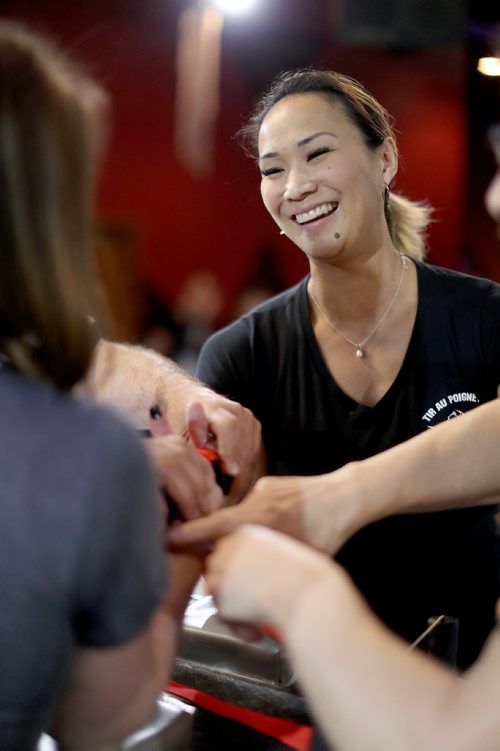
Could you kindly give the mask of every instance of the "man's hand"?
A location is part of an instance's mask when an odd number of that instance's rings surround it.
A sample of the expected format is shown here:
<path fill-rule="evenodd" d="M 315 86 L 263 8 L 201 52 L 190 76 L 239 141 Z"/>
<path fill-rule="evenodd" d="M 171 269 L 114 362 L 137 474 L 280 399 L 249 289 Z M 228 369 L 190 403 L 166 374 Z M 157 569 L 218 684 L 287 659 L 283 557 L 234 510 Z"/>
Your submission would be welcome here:
<path fill-rule="evenodd" d="M 175 504 L 181 517 L 185 519 L 194 519 L 209 513 L 222 506 L 224 502 L 222 491 L 217 484 L 212 466 L 206 459 L 196 451 L 197 441 L 202 436 L 202 428 L 205 418 L 202 409 L 197 406 L 191 413 L 190 419 L 192 427 L 199 434 L 194 436 L 194 446 L 187 442 L 186 438 L 173 434 L 168 420 L 163 416 L 158 408 L 151 410 L 149 427 L 152 437 L 145 442 L 158 478 L 159 484 Z"/>
<path fill-rule="evenodd" d="M 235 402 L 219 395 L 204 386 L 200 386 L 195 401 L 190 404 L 187 411 L 187 432 L 195 446 L 212 448 L 216 450 L 224 464 L 227 473 L 234 477 L 230 495 L 230 502 L 237 502 L 245 495 L 262 473 L 264 461 L 261 440 L 261 426 L 250 410 Z"/>

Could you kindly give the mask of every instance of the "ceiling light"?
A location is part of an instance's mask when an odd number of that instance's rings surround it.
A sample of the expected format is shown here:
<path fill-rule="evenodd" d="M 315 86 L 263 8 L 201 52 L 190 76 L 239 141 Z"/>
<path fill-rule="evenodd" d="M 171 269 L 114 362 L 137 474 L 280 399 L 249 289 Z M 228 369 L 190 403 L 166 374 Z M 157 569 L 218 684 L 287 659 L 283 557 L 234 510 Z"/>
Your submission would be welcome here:
<path fill-rule="evenodd" d="M 478 60 L 477 70 L 484 75 L 491 76 L 500 76 L 500 57 L 483 57 Z"/>
<path fill-rule="evenodd" d="M 212 4 L 224 12 L 237 14 L 235 13 L 245 12 L 249 10 L 255 4 L 256 0 L 212 0 Z"/>

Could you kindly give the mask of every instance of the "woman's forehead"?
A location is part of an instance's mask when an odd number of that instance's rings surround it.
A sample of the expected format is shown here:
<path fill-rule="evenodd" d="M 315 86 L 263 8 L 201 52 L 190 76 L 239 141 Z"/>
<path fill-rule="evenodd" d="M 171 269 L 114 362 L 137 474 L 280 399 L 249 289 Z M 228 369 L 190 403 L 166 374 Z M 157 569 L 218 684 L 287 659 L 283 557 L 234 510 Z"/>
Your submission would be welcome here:
<path fill-rule="evenodd" d="M 291 95 L 283 98 L 271 108 L 264 118 L 259 131 L 259 152 L 267 148 L 270 142 L 305 138 L 312 133 L 322 131 L 335 134 L 340 130 L 347 127 L 354 128 L 340 102 L 336 101 L 318 93 L 304 93 Z"/>

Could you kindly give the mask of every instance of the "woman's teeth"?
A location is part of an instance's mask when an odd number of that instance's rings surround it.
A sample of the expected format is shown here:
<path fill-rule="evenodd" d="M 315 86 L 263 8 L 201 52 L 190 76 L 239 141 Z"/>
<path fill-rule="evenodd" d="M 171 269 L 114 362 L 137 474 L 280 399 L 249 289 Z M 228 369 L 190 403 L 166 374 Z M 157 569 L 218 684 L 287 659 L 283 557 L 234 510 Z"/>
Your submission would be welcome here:
<path fill-rule="evenodd" d="M 326 203 L 314 208 L 307 212 L 295 215 L 296 221 L 300 224 L 304 224 L 308 222 L 312 221 L 318 217 L 327 215 L 333 212 L 337 208 L 338 204 Z"/>

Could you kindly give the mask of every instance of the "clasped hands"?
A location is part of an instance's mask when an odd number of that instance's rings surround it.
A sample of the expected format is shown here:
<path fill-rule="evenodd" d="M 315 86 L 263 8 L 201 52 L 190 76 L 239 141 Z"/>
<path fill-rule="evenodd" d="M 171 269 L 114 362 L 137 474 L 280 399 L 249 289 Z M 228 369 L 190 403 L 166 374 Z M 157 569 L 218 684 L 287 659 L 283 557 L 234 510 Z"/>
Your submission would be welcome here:
<path fill-rule="evenodd" d="M 204 560 L 207 588 L 217 603 L 221 617 L 231 622 L 242 638 L 256 638 L 258 632 L 242 623 L 277 624 L 273 606 L 281 591 L 288 602 L 297 600 L 306 581 L 303 571 L 313 575 L 331 564 L 332 540 L 326 529 L 321 499 L 326 494 L 323 477 L 263 477 L 253 484 L 252 478 L 258 476 L 261 454 L 260 425 L 249 411 L 237 404 L 218 397 L 207 403 L 194 402 L 188 408 L 184 436 L 173 435 L 165 419 L 151 423 L 150 427 L 155 439 L 148 442 L 160 481 L 178 505 L 184 520 L 168 526 L 167 543 L 170 554 L 191 554 Z M 235 477 L 236 492 L 225 498 L 215 482 L 214 473 L 206 460 L 195 449 L 207 446 L 216 450 Z M 335 545 L 341 544 L 341 536 L 337 535 Z M 294 540 L 308 543 L 307 549 Z"/>

